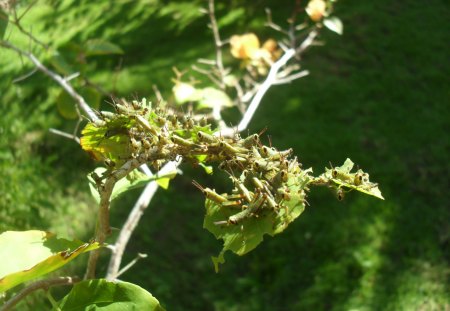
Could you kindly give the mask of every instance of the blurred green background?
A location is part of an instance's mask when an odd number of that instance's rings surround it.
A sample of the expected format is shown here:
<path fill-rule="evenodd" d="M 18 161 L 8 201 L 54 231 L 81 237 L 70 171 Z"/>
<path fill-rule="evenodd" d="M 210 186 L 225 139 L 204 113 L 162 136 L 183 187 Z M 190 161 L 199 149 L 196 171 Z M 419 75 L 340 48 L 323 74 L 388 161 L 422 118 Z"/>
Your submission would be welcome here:
<path fill-rule="evenodd" d="M 338 202 L 327 189 L 313 189 L 308 200 L 310 205 L 301 217 L 279 236 L 267 239 L 255 250 L 242 258 L 228 253 L 220 272 L 215 275 L 210 256 L 219 253 L 221 243 L 203 228 L 203 196 L 190 185 L 192 178 L 219 189 L 226 183 L 184 165 L 184 175 L 177 177 L 168 191 L 159 190 L 133 236 L 124 259 L 125 264 L 140 252 L 149 254 L 121 278 L 141 285 L 157 297 L 168 310 L 450 310 L 450 210 L 448 197 L 449 177 L 450 33 L 448 29 L 449 2 L 436 0 L 370 1 L 347 0 L 336 3 L 336 13 L 345 23 L 344 35 L 340 37 L 328 31 L 323 31 L 324 46 L 311 48 L 304 56 L 303 67 L 312 74 L 292 84 L 271 88 L 251 124 L 250 133 L 267 127 L 273 144 L 281 149 L 292 147 L 302 163 L 319 174 L 330 161 L 337 166 L 348 157 L 371 174 L 371 179 L 378 182 L 386 200 L 381 201 L 355 193 L 348 194 L 343 202 Z M 49 127 L 72 132 L 76 122 L 59 115 L 56 102 L 61 88 L 39 72 L 22 81 L 12 82 L 32 70 L 31 63 L 0 47 L 0 230 L 48 229 L 65 236 L 89 239 L 93 235 L 95 204 L 89 193 L 86 175 L 97 165 L 73 142 L 49 133 Z M 22 23 L 38 38 L 67 55 L 90 40 L 99 38 L 113 43 L 123 50 L 123 55 L 94 55 L 78 61 L 78 70 L 107 91 L 127 98 L 154 97 L 152 85 L 157 85 L 165 96 L 170 97 L 172 66 L 186 70 L 199 57 L 213 57 L 214 51 L 207 18 L 197 10 L 207 3 L 200 1 L 41 1 L 27 14 Z M 284 25 L 291 12 L 295 1 L 249 1 L 218 1 L 217 12 L 223 37 L 252 31 L 264 38 L 277 35 L 265 27 L 264 7 L 271 7 L 275 20 Z M 135 190 L 115 203 L 112 210 L 112 225 L 119 228 L 140 192 Z M 25 49 L 31 49 L 50 66 L 51 56 L 9 27 L 6 38 Z M 22 310 L 35 309 L 42 296 L 35 295 L 21 305 Z M 83 259 L 70 269 L 81 273 Z"/>

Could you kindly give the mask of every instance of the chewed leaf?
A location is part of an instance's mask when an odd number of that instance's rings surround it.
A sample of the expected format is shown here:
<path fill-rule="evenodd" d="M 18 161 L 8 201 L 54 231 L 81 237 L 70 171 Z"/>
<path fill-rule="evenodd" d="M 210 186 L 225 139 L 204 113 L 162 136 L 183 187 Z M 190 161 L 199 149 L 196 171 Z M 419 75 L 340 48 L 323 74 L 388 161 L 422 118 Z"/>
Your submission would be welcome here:
<path fill-rule="evenodd" d="M 68 294 L 58 303 L 58 310 L 64 311 L 83 310 L 106 310 L 110 311 L 129 310 L 164 311 L 165 309 L 160 305 L 159 301 L 143 288 L 131 283 L 120 281 L 110 281 L 103 279 L 95 279 L 91 280 L 86 280 L 76 284 Z"/>
<path fill-rule="evenodd" d="M 128 130 L 135 121 L 128 118 L 118 118 L 111 121 L 105 126 L 97 126 L 93 123 L 89 123 L 82 131 L 82 136 L 80 140 L 81 147 L 87 152 L 96 160 L 102 160 L 109 159 L 114 164 L 120 165 L 123 161 L 125 159 L 129 158 L 131 153 L 130 148 L 130 139 Z"/>
<path fill-rule="evenodd" d="M 216 238 L 224 241 L 223 248 L 218 257 L 212 257 L 216 272 L 218 271 L 218 265 L 225 262 L 224 257 L 225 251 L 230 250 L 240 256 L 245 254 L 256 248 L 263 241 L 265 233 L 271 236 L 282 232 L 305 210 L 303 186 L 307 183 L 302 181 L 307 179 L 309 171 L 305 171 L 300 174 L 290 177 L 286 183 L 290 196 L 289 200 L 280 204 L 279 209 L 264 209 L 258 213 L 258 217 L 242 217 L 237 224 L 229 221 L 232 217 L 236 217 L 237 213 L 241 212 L 240 207 L 225 206 L 210 199 L 205 199 L 206 213 L 204 221 L 204 228 L 214 234 Z"/>
<path fill-rule="evenodd" d="M 238 224 L 229 224 L 219 225 L 216 223 L 225 220 L 236 213 L 236 209 L 227 208 L 211 200 L 207 199 L 205 203 L 206 209 L 206 213 L 203 227 L 215 235 L 217 239 L 222 239 L 224 242 L 223 251 L 230 250 L 238 255 L 243 255 L 254 249 L 256 247 L 263 241 L 263 235 L 266 234 L 273 235 L 274 233 L 273 222 L 276 220 L 272 213 L 269 213 L 257 218 L 253 217 L 248 217 Z"/>
<path fill-rule="evenodd" d="M 354 189 L 355 190 L 378 198 L 384 200 L 380 190 L 377 183 L 374 183 L 369 180 L 369 174 L 364 172 L 360 169 L 352 173 L 351 170 L 353 169 L 354 163 L 350 159 L 346 159 L 346 160 L 342 166 L 329 169 L 330 168 L 326 168 L 326 172 L 317 179 L 323 182 L 330 182 L 336 185 L 338 188 L 348 190 Z"/>
<path fill-rule="evenodd" d="M 335 169 L 343 172 L 344 173 L 348 174 L 352 170 L 354 165 L 353 161 L 350 160 L 352 159 L 347 158 L 343 165 L 340 167 L 336 167 Z"/>
<path fill-rule="evenodd" d="M 5 291 L 17 285 L 39 277 L 58 269 L 72 260 L 82 253 L 97 249 L 101 246 L 96 242 L 84 243 L 77 240 L 70 241 L 62 238 L 57 238 L 55 234 L 49 232 L 34 230 L 20 232 L 18 231 L 9 231 L 5 232 L 0 235 L 0 257 L 2 260 L 0 267 L 0 293 Z"/>

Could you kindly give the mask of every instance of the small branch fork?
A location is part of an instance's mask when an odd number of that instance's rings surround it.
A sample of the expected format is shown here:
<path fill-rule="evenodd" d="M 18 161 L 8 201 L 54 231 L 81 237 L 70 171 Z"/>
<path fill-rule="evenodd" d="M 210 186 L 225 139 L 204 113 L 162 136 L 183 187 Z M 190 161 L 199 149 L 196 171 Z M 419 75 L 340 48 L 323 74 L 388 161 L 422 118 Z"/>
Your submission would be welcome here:
<path fill-rule="evenodd" d="M 28 295 L 33 292 L 37 290 L 42 289 L 46 291 L 53 286 L 72 285 L 78 282 L 80 278 L 72 277 L 57 277 L 59 278 L 46 279 L 37 281 L 29 285 L 9 300 L 1 307 L 0 311 L 6 311 L 13 310 L 14 306 Z"/>
<path fill-rule="evenodd" d="M 303 40 L 299 40 L 305 35 L 297 32 L 308 30 L 306 22 L 297 26 L 295 25 L 297 15 L 300 11 L 299 4 L 297 1 L 296 7 L 290 20 L 288 29 L 284 29 L 280 26 L 274 23 L 272 19 L 271 11 L 267 9 L 267 26 L 279 32 L 288 38 L 288 47 L 280 43 L 284 50 L 284 55 L 278 59 L 275 63 L 270 66 L 270 70 L 265 80 L 261 83 L 256 82 L 250 74 L 244 75 L 244 86 L 238 81 L 235 86 L 237 97 L 237 106 L 243 114 L 242 118 L 237 127 L 228 127 L 221 117 L 221 107 L 214 107 L 212 114 L 213 119 L 219 124 L 219 131 L 218 135 L 229 137 L 246 129 L 261 101 L 268 89 L 274 85 L 286 84 L 310 74 L 307 70 L 297 71 L 301 67 L 297 64 L 288 64 L 294 58 L 300 60 L 303 52 L 313 44 L 318 34 L 318 28 L 315 26 L 309 29 L 308 35 Z M 216 60 L 207 60 L 199 59 L 198 63 L 214 67 L 210 69 L 205 69 L 195 66 L 191 67 L 196 71 L 206 76 L 223 90 L 225 90 L 225 84 L 224 80 L 229 71 L 223 64 L 222 49 L 225 42 L 221 40 L 215 15 L 214 4 L 214 0 L 208 0 L 208 8 L 206 11 L 210 20 L 210 24 L 213 34 L 216 51 Z"/>
<path fill-rule="evenodd" d="M 112 252 L 106 276 L 107 279 L 112 280 L 116 279 L 119 275 L 126 271 L 119 271 L 124 251 L 129 240 L 145 210 L 158 189 L 158 185 L 156 182 L 152 182 L 147 185 L 135 204 L 132 209 L 128 217 L 120 231 L 119 235 L 115 243 L 111 248 Z M 176 161 L 170 161 L 159 170 L 158 174 L 164 175 L 168 172 L 175 170 L 181 162 L 181 158 Z"/>
<path fill-rule="evenodd" d="M 112 173 L 108 176 L 103 184 L 99 186 L 100 200 L 98 216 L 98 221 L 95 238 L 98 243 L 103 244 L 111 232 L 109 218 L 110 198 L 114 187 L 117 181 L 128 175 L 129 173 L 143 164 L 148 160 L 148 155 L 143 154 L 137 158 L 127 161 L 123 166 Z M 96 265 L 100 254 L 99 250 L 95 250 L 90 253 L 87 270 L 85 275 L 85 279 L 95 278 Z"/>

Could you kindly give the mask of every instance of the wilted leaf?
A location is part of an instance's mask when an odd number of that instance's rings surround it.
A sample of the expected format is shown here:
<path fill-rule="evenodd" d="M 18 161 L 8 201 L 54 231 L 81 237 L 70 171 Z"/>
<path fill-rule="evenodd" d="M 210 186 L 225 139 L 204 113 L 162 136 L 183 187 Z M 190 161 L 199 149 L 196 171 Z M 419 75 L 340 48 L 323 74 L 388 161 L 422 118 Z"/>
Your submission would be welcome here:
<path fill-rule="evenodd" d="M 9 231 L 5 232 L 0 235 L 0 256 L 1 260 L 0 269 L 0 293 L 5 291 L 21 283 L 34 279 L 58 269 L 72 260 L 82 253 L 96 249 L 101 246 L 96 242 L 86 243 L 76 240 L 71 241 L 61 238 L 57 238 L 55 234 L 49 232 L 34 230 L 28 231 Z"/>
<path fill-rule="evenodd" d="M 93 280 L 87 280 L 76 284 L 69 293 L 59 302 L 58 306 L 60 311 L 91 310 L 102 310 L 115 311 L 134 310 L 157 311 L 166 311 L 161 306 L 158 300 L 145 290 L 137 285 L 131 283 L 120 281 L 113 282 L 102 279 L 95 279 Z"/>
<path fill-rule="evenodd" d="M 326 27 L 332 31 L 338 33 L 336 34 L 342 35 L 343 33 L 343 24 L 341 20 L 339 18 L 335 17 L 329 17 L 331 18 L 326 18 L 323 22 L 325 27 Z"/>
<path fill-rule="evenodd" d="M 84 51 L 86 56 L 101 55 L 119 54 L 123 54 L 124 53 L 122 49 L 117 45 L 112 43 L 111 42 L 100 39 L 93 39 L 86 42 L 84 47 Z"/>

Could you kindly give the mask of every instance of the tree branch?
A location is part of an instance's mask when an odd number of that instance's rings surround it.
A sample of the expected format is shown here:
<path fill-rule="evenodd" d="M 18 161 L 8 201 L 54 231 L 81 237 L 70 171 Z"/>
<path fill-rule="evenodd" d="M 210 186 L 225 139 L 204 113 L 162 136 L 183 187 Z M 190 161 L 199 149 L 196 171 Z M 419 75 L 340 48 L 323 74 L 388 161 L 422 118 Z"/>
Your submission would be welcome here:
<path fill-rule="evenodd" d="M 221 41 L 219 32 L 218 27 L 215 16 L 215 9 L 214 0 L 209 0 L 208 3 L 208 13 L 209 15 L 211 28 L 213 32 L 216 51 L 216 61 L 215 63 L 218 70 L 220 85 L 221 89 L 225 89 L 225 85 L 223 81 L 225 74 L 224 65 L 223 67 L 222 51 L 221 49 L 223 45 L 223 42 Z"/>
<path fill-rule="evenodd" d="M 95 239 L 98 243 L 103 244 L 110 233 L 109 213 L 110 199 L 113 189 L 117 181 L 128 175 L 133 170 L 147 161 L 148 157 L 146 154 L 141 154 L 138 158 L 132 159 L 128 161 L 121 167 L 113 172 L 108 176 L 103 184 L 99 186 L 100 200 Z M 95 278 L 96 265 L 100 254 L 99 250 L 95 250 L 90 253 L 87 270 L 85 275 L 85 279 Z"/>
<path fill-rule="evenodd" d="M 57 278 L 41 280 L 35 282 L 29 285 L 18 293 L 4 304 L 1 308 L 0 311 L 6 311 L 10 310 L 21 300 L 34 291 L 41 289 L 47 290 L 50 286 L 65 285 L 70 285 L 74 284 L 80 280 L 76 277 L 59 277 Z"/>
<path fill-rule="evenodd" d="M 132 209 L 126 221 L 122 227 L 112 250 L 112 254 L 110 259 L 106 276 L 107 279 L 112 280 L 116 279 L 119 275 L 119 271 L 124 251 L 129 240 L 145 210 L 148 206 L 157 190 L 158 185 L 154 180 L 147 185 Z M 181 161 L 181 157 L 178 161 L 171 161 L 166 164 L 159 170 L 158 174 L 165 174 L 177 168 Z"/>
<path fill-rule="evenodd" d="M 86 102 L 83 97 L 78 94 L 74 89 L 64 78 L 50 70 L 39 61 L 34 54 L 26 51 L 19 48 L 7 41 L 0 40 L 0 46 L 13 50 L 19 54 L 28 58 L 36 67 L 39 70 L 48 76 L 55 81 L 73 98 L 74 98 L 79 107 L 80 107 L 93 122 L 99 119 L 90 106 Z"/>
<path fill-rule="evenodd" d="M 263 97 L 267 91 L 272 85 L 276 83 L 277 79 L 277 74 L 281 67 L 285 65 L 295 54 L 295 49 L 288 49 L 285 53 L 279 60 L 272 65 L 268 75 L 264 82 L 259 86 L 258 90 L 253 98 L 244 115 L 237 127 L 224 127 L 220 129 L 219 134 L 225 137 L 229 137 L 233 135 L 237 132 L 241 132 L 245 130 L 250 122 Z"/>

